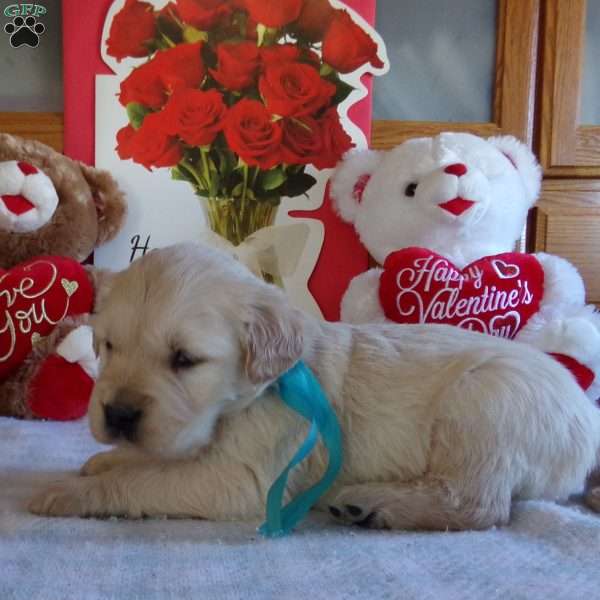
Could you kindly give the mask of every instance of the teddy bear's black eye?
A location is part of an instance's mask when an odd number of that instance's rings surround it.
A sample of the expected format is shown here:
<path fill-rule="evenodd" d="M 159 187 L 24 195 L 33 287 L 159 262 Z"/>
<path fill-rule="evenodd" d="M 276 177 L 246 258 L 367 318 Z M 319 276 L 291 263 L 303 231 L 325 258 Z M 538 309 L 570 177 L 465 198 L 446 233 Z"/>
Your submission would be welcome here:
<path fill-rule="evenodd" d="M 408 184 L 404 192 L 407 197 L 414 197 L 415 195 L 418 184 L 413 182 L 413 183 Z"/>
<path fill-rule="evenodd" d="M 112 351 L 113 349 L 113 345 L 110 341 L 106 340 L 105 343 L 105 349 L 108 351 Z"/>

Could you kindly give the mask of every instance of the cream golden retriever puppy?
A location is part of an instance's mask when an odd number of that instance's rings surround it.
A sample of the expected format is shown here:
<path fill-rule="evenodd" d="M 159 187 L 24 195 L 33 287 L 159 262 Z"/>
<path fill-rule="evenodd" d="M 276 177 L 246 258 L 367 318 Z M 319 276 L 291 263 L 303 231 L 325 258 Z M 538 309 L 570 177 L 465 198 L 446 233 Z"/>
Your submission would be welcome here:
<path fill-rule="evenodd" d="M 29 509 L 36 514 L 63 516 L 185 516 L 216 520 L 248 519 L 263 516 L 267 491 L 306 434 L 306 422 L 279 401 L 274 381 L 302 358 L 317 375 L 337 413 L 344 433 L 344 467 L 334 486 L 318 505 L 340 521 L 378 528 L 481 529 L 509 521 L 511 499 L 562 499 L 582 489 L 587 475 L 597 463 L 600 440 L 600 413 L 580 390 L 570 373 L 550 357 L 520 344 L 444 326 L 351 325 L 320 322 L 292 308 L 279 290 L 258 280 L 240 264 L 218 252 L 196 245 L 181 245 L 149 253 L 124 272 L 112 276 L 101 299 L 94 329 L 102 368 L 88 415 L 94 437 L 117 448 L 94 456 L 83 466 L 82 475 L 57 484 L 33 498 Z M 290 489 L 294 493 L 314 482 L 323 472 L 326 457 L 321 449 L 292 474 Z M 588 499 L 598 505 L 598 490 L 591 490 Z"/>

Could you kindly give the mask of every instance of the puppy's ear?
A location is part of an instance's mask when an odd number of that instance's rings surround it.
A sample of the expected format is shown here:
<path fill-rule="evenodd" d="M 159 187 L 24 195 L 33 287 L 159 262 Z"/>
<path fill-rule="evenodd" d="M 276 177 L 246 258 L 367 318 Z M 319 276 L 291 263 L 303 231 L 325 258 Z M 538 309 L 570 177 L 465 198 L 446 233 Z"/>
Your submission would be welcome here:
<path fill-rule="evenodd" d="M 274 380 L 294 365 L 302 356 L 304 343 L 303 336 L 303 318 L 301 313 L 289 306 L 286 299 L 281 295 L 270 290 L 251 305 L 245 321 L 244 342 L 246 374 L 252 383 L 257 384 L 267 383 Z"/>

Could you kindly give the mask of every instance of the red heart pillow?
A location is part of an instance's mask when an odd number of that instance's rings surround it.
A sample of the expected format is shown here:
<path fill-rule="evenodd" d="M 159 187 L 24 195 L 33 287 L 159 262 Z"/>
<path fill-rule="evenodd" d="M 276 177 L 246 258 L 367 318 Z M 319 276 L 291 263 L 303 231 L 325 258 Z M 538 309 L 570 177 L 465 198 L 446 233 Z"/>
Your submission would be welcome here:
<path fill-rule="evenodd" d="M 31 351 L 33 343 L 50 334 L 58 322 L 66 317 L 92 312 L 94 293 L 92 284 L 84 268 L 77 261 L 61 257 L 40 257 L 15 267 L 9 271 L 0 271 L 0 380 L 5 378 L 17 369 Z"/>
<path fill-rule="evenodd" d="M 379 298 L 386 317 L 398 323 L 427 323 L 448 324 L 512 339 L 538 309 L 544 290 L 544 271 L 538 260 L 532 254 L 508 253 L 482 258 L 460 270 L 444 257 L 424 248 L 411 247 L 394 252 L 387 257 L 380 280 Z"/>

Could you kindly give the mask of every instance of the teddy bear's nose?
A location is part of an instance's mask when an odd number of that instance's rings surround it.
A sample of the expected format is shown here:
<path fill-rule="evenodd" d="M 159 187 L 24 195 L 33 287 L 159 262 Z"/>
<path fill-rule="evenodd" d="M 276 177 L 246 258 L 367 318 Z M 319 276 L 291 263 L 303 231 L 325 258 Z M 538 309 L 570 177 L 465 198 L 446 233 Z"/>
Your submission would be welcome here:
<path fill-rule="evenodd" d="M 448 166 L 444 170 L 444 172 L 455 176 L 460 177 L 466 174 L 468 170 L 465 164 L 460 163 L 456 163 Z"/>

